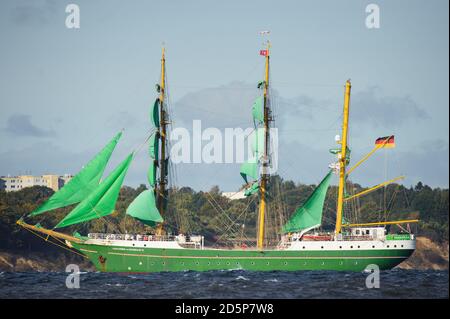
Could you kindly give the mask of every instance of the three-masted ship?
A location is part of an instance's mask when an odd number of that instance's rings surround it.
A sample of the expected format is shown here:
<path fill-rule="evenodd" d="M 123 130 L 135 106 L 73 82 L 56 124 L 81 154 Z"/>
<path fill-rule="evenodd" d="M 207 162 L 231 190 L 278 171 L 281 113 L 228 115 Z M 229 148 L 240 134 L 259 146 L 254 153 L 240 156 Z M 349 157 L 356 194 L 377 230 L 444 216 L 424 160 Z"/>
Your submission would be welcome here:
<path fill-rule="evenodd" d="M 342 271 L 361 271 L 371 264 L 375 264 L 381 269 L 391 269 L 409 257 L 415 249 L 415 236 L 409 231 L 398 234 L 387 234 L 386 225 L 408 225 L 418 220 L 383 221 L 363 224 L 343 223 L 343 212 L 346 202 L 398 180 L 398 178 L 373 187 L 358 194 L 348 195 L 345 190 L 346 180 L 349 174 L 377 150 L 393 144 L 393 135 L 378 139 L 374 149 L 352 167 L 348 168 L 350 162 L 348 140 L 348 131 L 351 84 L 348 80 L 345 85 L 342 134 L 336 138 L 337 148 L 330 150 L 337 158 L 325 176 L 305 202 L 294 212 L 283 227 L 279 230 L 282 235 L 279 243 L 273 247 L 266 246 L 265 233 L 267 210 L 267 190 L 271 165 L 270 130 L 272 115 L 270 100 L 269 79 L 270 43 L 260 53 L 265 59 L 265 77 L 258 85 L 261 93 L 252 106 L 252 112 L 255 128 L 251 137 L 253 145 L 253 154 L 241 167 L 240 173 L 246 183 L 245 196 L 259 196 L 256 248 L 205 248 L 203 236 L 186 235 L 168 236 L 164 230 L 164 218 L 167 206 L 169 160 L 167 155 L 168 125 L 169 121 L 166 105 L 166 90 L 165 53 L 163 47 L 161 63 L 161 79 L 157 87 L 158 96 L 150 111 L 150 118 L 153 129 L 149 139 L 150 166 L 147 174 L 149 187 L 137 196 L 126 210 L 126 214 L 147 225 L 154 227 L 154 233 L 140 235 L 91 233 L 86 236 L 61 233 L 58 229 L 82 223 L 112 214 L 126 173 L 135 153 L 129 154 L 105 179 L 101 178 L 111 155 L 122 134 L 117 134 L 72 180 L 29 215 L 18 220 L 17 224 L 33 232 L 43 234 L 56 239 L 90 259 L 99 271 L 110 272 L 134 272 L 138 273 L 168 271 L 197 271 L 239 269 L 257 271 L 335 270 Z M 335 228 L 333 233 L 321 233 L 316 230 L 322 225 L 325 198 L 333 175 L 337 175 L 339 181 Z M 38 225 L 32 225 L 25 220 L 41 214 L 74 204 L 78 204 L 51 230 Z"/>

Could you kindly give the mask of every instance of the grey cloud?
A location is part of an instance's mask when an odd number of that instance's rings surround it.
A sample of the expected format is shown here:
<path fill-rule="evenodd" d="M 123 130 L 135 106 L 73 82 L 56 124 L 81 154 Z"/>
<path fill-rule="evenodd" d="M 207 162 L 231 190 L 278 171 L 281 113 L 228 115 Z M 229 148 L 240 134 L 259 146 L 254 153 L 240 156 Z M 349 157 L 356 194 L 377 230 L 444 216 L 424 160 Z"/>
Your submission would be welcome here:
<path fill-rule="evenodd" d="M 419 120 L 428 119 L 429 117 L 428 113 L 417 105 L 417 103 L 409 96 L 400 97 L 396 96 L 380 96 L 378 88 L 372 86 L 372 88 L 352 94 L 351 102 L 352 108 L 352 117 L 361 123 L 362 121 L 365 122 L 370 123 L 375 126 L 380 126 L 390 128 L 400 125 L 409 120 Z"/>
<path fill-rule="evenodd" d="M 52 15 L 56 10 L 56 2 L 53 0 L 46 0 L 42 1 L 21 1 L 17 6 L 12 9 L 11 14 L 11 18 L 13 22 L 17 25 L 22 26 L 36 26 L 43 25 L 47 24 Z"/>
<path fill-rule="evenodd" d="M 57 135 L 53 130 L 43 129 L 36 126 L 31 122 L 31 116 L 23 114 L 13 114 L 7 121 L 7 125 L 4 131 L 12 135 L 22 137 L 51 137 Z"/>

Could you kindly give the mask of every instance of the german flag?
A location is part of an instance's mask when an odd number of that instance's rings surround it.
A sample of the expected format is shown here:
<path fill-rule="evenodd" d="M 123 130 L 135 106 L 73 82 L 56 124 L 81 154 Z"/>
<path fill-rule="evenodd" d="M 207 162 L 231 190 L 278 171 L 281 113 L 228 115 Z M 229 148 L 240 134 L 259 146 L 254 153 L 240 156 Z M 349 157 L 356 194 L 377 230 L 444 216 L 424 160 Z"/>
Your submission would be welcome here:
<path fill-rule="evenodd" d="M 375 143 L 376 147 L 378 145 L 384 145 L 381 147 L 386 148 L 394 148 L 395 146 L 395 142 L 394 135 L 390 135 L 392 136 L 387 136 L 378 138 L 376 139 Z"/>

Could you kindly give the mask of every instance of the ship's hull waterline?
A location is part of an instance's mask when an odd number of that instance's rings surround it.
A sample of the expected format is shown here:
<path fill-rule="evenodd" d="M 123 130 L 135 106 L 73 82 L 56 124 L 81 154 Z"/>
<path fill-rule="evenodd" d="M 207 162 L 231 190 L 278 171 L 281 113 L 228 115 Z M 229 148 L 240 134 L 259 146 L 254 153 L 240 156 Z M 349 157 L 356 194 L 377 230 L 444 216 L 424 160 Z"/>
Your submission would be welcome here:
<path fill-rule="evenodd" d="M 368 265 L 375 264 L 382 270 L 392 269 L 410 256 L 415 251 L 413 247 L 398 249 L 393 248 L 389 249 L 321 250 L 310 250 L 306 251 L 296 250 L 245 250 L 206 249 L 140 248 L 119 246 L 97 245 L 82 243 L 69 243 L 76 249 L 88 257 L 98 270 L 102 272 L 142 273 L 161 272 L 194 271 L 229 270 L 270 271 L 330 270 L 339 271 L 363 271 Z"/>

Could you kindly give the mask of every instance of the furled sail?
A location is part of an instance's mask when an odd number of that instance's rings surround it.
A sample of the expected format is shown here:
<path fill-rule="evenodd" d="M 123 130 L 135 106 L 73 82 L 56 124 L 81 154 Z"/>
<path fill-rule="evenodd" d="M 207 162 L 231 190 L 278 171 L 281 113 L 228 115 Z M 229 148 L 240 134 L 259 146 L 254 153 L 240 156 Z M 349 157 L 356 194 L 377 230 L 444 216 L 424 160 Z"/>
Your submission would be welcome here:
<path fill-rule="evenodd" d="M 154 193 L 154 190 L 146 190 L 140 193 L 132 202 L 127 209 L 126 214 L 127 214 L 147 225 L 154 227 L 158 223 L 164 222 L 160 214 L 156 205 L 156 201 Z"/>
<path fill-rule="evenodd" d="M 159 134 L 158 132 L 154 132 L 151 136 L 149 142 L 149 152 L 150 156 L 154 159 L 158 159 L 159 157 Z"/>
<path fill-rule="evenodd" d="M 78 203 L 85 199 L 98 185 L 101 177 L 114 149 L 116 146 L 123 132 L 120 132 L 87 164 L 83 168 L 79 173 L 74 176 L 71 180 L 39 207 L 28 216 L 34 216 L 48 211 Z"/>
<path fill-rule="evenodd" d="M 155 128 L 159 128 L 160 124 L 159 113 L 159 103 L 160 103 L 159 99 L 160 98 L 156 99 L 150 111 L 150 120 L 153 125 Z"/>
<path fill-rule="evenodd" d="M 133 158 L 133 153 L 132 153 L 110 173 L 110 175 L 93 190 L 89 196 L 80 203 L 62 220 L 54 228 L 60 228 L 79 223 L 102 217 L 113 213 L 120 189 L 129 166 Z"/>
<path fill-rule="evenodd" d="M 330 182 L 332 175 L 332 171 L 330 171 L 315 189 L 311 195 L 307 199 L 303 206 L 299 207 L 284 226 L 282 230 L 283 233 L 294 232 L 305 232 L 309 230 L 320 226 L 322 222 L 323 207 L 326 195 Z"/>
<path fill-rule="evenodd" d="M 252 108 L 252 113 L 255 124 L 258 123 L 263 123 L 264 121 L 264 104 L 263 97 L 261 96 L 254 101 Z"/>
<path fill-rule="evenodd" d="M 150 185 L 152 187 L 156 185 L 156 181 L 157 177 L 156 175 L 157 173 L 156 168 L 157 168 L 156 164 L 156 160 L 155 162 L 151 163 L 148 170 L 148 181 Z"/>

